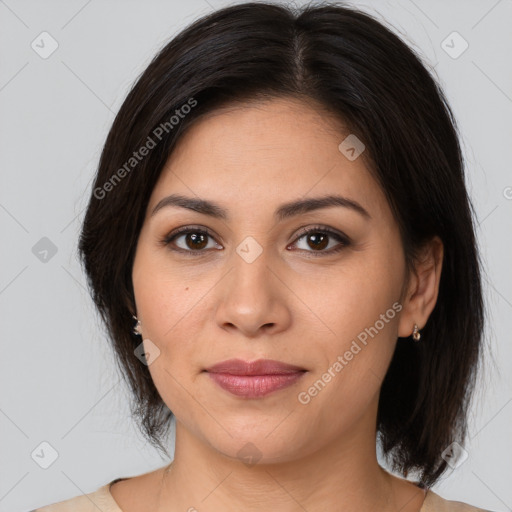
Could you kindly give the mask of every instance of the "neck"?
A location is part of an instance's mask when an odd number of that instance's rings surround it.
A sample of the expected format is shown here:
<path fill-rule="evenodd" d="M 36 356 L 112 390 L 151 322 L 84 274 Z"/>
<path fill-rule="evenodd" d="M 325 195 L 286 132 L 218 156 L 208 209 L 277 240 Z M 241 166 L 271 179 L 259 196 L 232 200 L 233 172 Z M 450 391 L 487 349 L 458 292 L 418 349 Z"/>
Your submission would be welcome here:
<path fill-rule="evenodd" d="M 376 456 L 375 429 L 365 428 L 370 422 L 364 419 L 352 431 L 315 451 L 290 460 L 271 463 L 249 465 L 220 453 L 197 437 L 177 420 L 176 427 L 176 447 L 174 460 L 163 477 L 158 510 L 197 510 L 226 511 L 237 510 L 258 511 L 276 509 L 282 512 L 336 510 L 366 512 L 377 510 L 384 512 L 400 510 L 404 512 L 420 511 L 424 492 L 407 481 L 395 477 L 379 466 Z"/>

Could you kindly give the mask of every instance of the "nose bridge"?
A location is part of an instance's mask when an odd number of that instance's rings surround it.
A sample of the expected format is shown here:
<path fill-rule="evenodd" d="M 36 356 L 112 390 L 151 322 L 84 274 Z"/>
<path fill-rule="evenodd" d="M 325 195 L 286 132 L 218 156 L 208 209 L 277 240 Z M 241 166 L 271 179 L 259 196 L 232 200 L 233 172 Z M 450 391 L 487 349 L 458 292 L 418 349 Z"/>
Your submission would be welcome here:
<path fill-rule="evenodd" d="M 252 299 L 258 299 L 260 302 L 272 300 L 272 285 L 271 271 L 272 259 L 271 250 L 262 246 L 253 237 L 248 237 L 241 243 L 240 243 L 232 257 L 231 263 L 233 267 L 231 278 L 232 282 L 231 289 L 232 296 L 237 296 L 243 302 Z"/>

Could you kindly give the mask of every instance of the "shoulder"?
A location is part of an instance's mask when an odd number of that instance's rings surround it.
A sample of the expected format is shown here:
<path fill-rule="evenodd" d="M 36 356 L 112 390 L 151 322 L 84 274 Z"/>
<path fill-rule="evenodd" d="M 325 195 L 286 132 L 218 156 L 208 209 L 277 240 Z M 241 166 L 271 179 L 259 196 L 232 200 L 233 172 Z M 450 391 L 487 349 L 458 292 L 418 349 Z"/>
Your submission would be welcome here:
<path fill-rule="evenodd" d="M 159 490 L 153 487 L 160 482 L 162 474 L 168 466 L 144 473 L 140 475 L 119 477 L 107 483 L 93 492 L 75 497 L 39 508 L 30 512 L 123 512 L 121 507 L 125 507 L 128 502 L 131 508 L 134 503 L 140 503 L 136 500 L 142 500 L 144 504 L 148 504 L 148 496 L 156 496 Z M 121 493 L 118 485 L 115 496 L 112 488 L 110 487 L 119 482 L 126 485 L 121 485 Z M 133 508 L 138 509 L 142 508 L 139 504 Z"/>
<path fill-rule="evenodd" d="M 426 494 L 425 500 L 420 512 L 494 512 L 483 509 L 458 501 L 447 500 L 430 490 Z"/>
<path fill-rule="evenodd" d="M 103 512 L 122 512 L 113 499 L 109 491 L 110 482 L 93 492 L 75 497 L 39 508 L 30 512 L 98 512 L 99 509 Z"/>

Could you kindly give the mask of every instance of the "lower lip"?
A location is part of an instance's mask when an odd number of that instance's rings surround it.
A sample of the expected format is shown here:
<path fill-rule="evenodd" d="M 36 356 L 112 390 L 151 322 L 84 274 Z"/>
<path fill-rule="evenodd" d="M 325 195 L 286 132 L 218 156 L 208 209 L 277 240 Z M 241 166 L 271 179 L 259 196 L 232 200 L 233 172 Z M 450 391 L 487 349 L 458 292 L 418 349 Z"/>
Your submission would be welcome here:
<path fill-rule="evenodd" d="M 290 386 L 300 379 L 305 372 L 295 372 L 286 374 L 270 375 L 258 375 L 254 376 L 213 373 L 208 372 L 209 376 L 221 387 L 234 395 L 246 398 L 260 398 L 280 389 Z"/>

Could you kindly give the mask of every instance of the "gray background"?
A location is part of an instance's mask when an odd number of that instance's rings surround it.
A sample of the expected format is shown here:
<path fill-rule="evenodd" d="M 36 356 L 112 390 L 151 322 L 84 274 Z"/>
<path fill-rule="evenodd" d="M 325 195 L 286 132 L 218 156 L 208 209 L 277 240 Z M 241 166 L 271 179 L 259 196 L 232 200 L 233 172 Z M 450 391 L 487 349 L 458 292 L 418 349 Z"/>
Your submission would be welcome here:
<path fill-rule="evenodd" d="M 83 274 L 76 259 L 77 236 L 103 141 L 130 85 L 162 45 L 195 18 L 229 2 L 212 0 L 164 1 L 52 1 L 0 0 L 0 218 L 1 228 L 0 303 L 2 334 L 0 426 L 1 430 L 0 511 L 24 511 L 92 491 L 116 477 L 137 475 L 164 465 L 165 461 L 142 440 L 129 416 L 126 390 L 120 381 L 106 339 L 87 293 Z M 471 414 L 471 434 L 467 444 L 468 460 L 447 474 L 434 489 L 446 498 L 457 499 L 496 511 L 512 510 L 512 501 L 512 389 L 510 320 L 512 312 L 511 230 L 512 226 L 511 120 L 512 108 L 512 68 L 511 1 L 352 1 L 353 5 L 384 18 L 435 70 L 459 121 L 467 164 L 467 184 L 478 214 L 478 233 L 486 273 L 484 281 L 489 317 L 486 334 L 486 363 Z M 441 44 L 455 30 L 470 44 L 457 59 L 447 54 Z M 45 30 L 58 42 L 58 49 L 45 60 L 31 48 L 31 42 L 50 50 L 50 40 L 38 36 Z M 46 470 L 39 465 L 50 462 L 51 450 L 40 443 L 48 442 L 59 455 Z M 461 50 L 461 41 L 451 38 L 452 52 Z M 53 253 L 42 238 L 47 237 L 58 251 Z"/>

